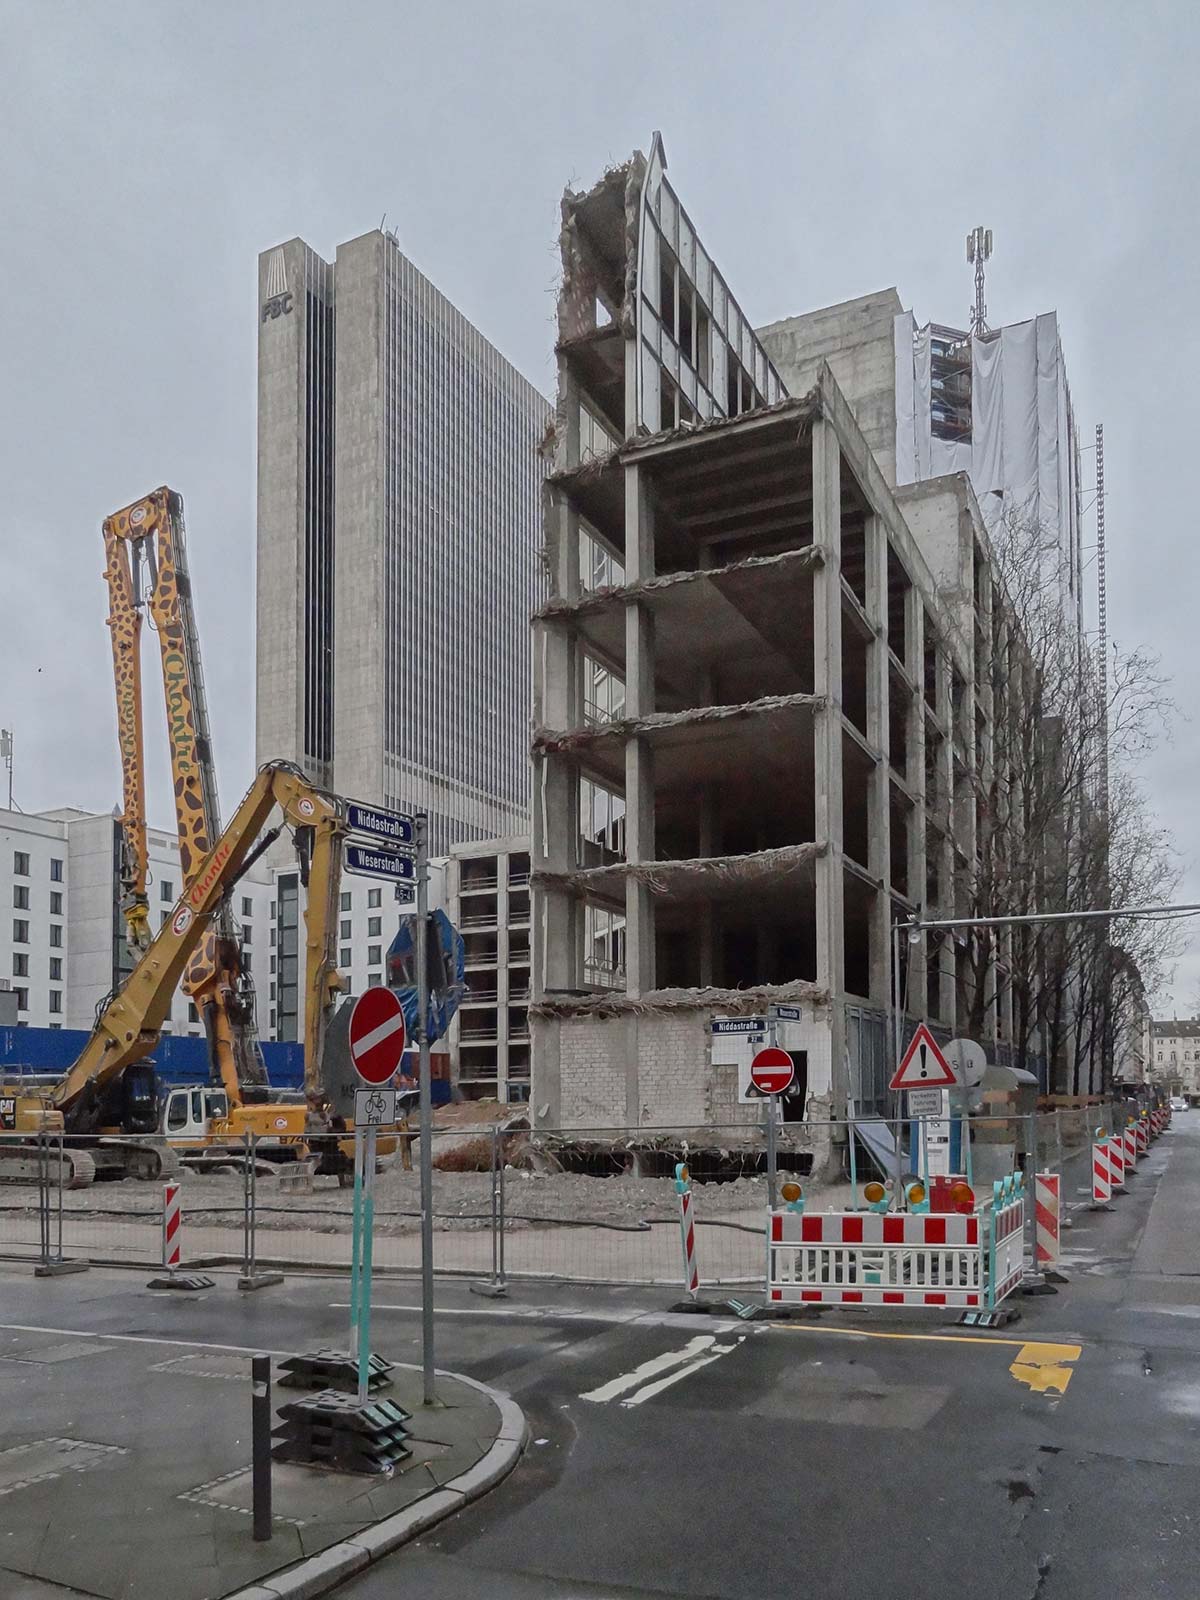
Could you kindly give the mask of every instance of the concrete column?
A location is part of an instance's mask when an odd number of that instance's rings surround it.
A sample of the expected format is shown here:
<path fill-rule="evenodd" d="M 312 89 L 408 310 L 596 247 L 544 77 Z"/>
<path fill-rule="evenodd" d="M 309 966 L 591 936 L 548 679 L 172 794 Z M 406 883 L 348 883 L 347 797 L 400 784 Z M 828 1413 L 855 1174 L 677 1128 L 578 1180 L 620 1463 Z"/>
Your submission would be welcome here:
<path fill-rule="evenodd" d="M 954 874 L 955 866 L 953 843 L 953 756 L 952 723 L 950 714 L 951 668 L 944 646 L 939 643 L 937 654 L 938 714 L 945 736 L 942 742 L 938 777 L 940 794 L 947 797 L 940 810 L 947 825 L 942 844 L 939 876 L 941 895 L 939 914 L 945 917 L 954 916 L 957 903 Z M 956 1027 L 956 993 L 954 948 L 952 939 L 943 939 L 939 955 L 939 1007 L 941 1016 L 951 1027 Z"/>
<path fill-rule="evenodd" d="M 866 610 L 875 633 L 867 647 L 867 736 L 875 762 L 868 789 L 869 870 L 882 886 L 874 900 L 870 917 L 869 998 L 878 1005 L 890 1006 L 891 978 L 891 905 L 888 890 L 890 878 L 890 827 L 888 741 L 888 662 L 886 640 L 887 599 L 886 528 L 880 516 L 867 517 L 865 528 Z"/>
<path fill-rule="evenodd" d="M 625 755 L 626 857 L 630 865 L 655 861 L 654 820 L 654 760 L 649 739 L 634 737 L 628 740 Z M 651 715 L 655 709 L 654 620 L 649 608 L 635 600 L 626 605 L 626 712 L 631 719 Z M 655 987 L 655 925 L 653 899 L 647 886 L 630 877 L 626 884 L 626 993 L 636 998 Z M 626 467 L 626 581 L 636 584 L 654 575 L 654 527 L 653 506 L 644 469 L 635 463 Z"/>
<path fill-rule="evenodd" d="M 720 981 L 717 919 L 715 907 L 711 900 L 704 900 L 697 910 L 699 949 L 699 980 L 702 985 L 714 985 Z M 707 786 L 700 795 L 698 830 L 699 834 L 698 855 L 702 858 L 710 858 L 720 853 L 720 819 L 716 796 Z"/>
<path fill-rule="evenodd" d="M 915 691 L 910 702 L 908 734 L 907 783 L 915 798 L 908 838 L 908 870 L 910 899 L 919 908 L 924 907 L 926 895 L 926 851 L 924 789 L 925 721 L 923 686 L 924 654 L 924 607 L 920 591 L 913 585 L 906 598 L 906 631 L 907 653 L 905 667 Z M 923 941 L 915 946 L 908 946 L 908 990 L 910 1011 L 921 1018 L 927 1010 L 926 960 Z"/>
<path fill-rule="evenodd" d="M 533 767 L 532 863 L 535 869 L 568 873 L 578 864 L 579 784 L 577 764 L 569 754 L 535 755 Z M 576 988 L 580 980 L 582 923 L 576 896 L 568 889 L 543 887 L 535 893 L 535 910 L 531 927 L 533 942 L 532 993 L 540 999 L 548 989 Z M 580 656 L 575 626 L 562 622 L 537 622 L 533 628 L 535 722 L 553 731 L 567 731 L 579 724 Z M 571 597 L 579 592 L 579 516 L 565 496 L 551 489 L 547 501 L 547 533 L 553 594 Z"/>
<path fill-rule="evenodd" d="M 824 550 L 824 560 L 814 571 L 814 645 L 815 693 L 822 699 L 814 714 L 814 736 L 816 837 L 826 847 L 816 861 L 816 931 L 817 981 L 829 989 L 834 1106 L 843 1107 L 848 1091 L 844 1060 L 844 894 L 842 841 L 841 595 L 840 580 L 841 511 L 840 476 L 841 454 L 832 423 L 821 417 L 812 426 L 812 457 L 814 542 Z"/>

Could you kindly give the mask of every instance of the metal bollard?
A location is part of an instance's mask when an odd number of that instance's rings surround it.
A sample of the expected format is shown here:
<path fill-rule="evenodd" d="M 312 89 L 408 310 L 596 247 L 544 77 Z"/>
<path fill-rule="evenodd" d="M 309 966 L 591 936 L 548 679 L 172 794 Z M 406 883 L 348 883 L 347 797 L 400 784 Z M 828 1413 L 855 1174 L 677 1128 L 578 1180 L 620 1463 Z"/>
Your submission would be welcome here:
<path fill-rule="evenodd" d="M 499 1241 L 498 1264 L 500 1289 L 502 1293 L 507 1293 L 505 1266 L 506 1189 L 505 1163 L 503 1157 L 503 1147 L 501 1142 L 498 1172 L 499 1212 L 499 1224 L 498 1235 Z"/>
<path fill-rule="evenodd" d="M 272 1536 L 271 1380 L 271 1358 L 267 1355 L 255 1355 L 252 1359 L 252 1459 L 253 1535 L 254 1541 L 269 1541 Z"/>
<path fill-rule="evenodd" d="M 257 1135 L 248 1132 L 243 1139 L 243 1262 L 237 1285 L 240 1290 L 250 1291 L 283 1283 L 283 1274 L 278 1272 L 260 1272 L 257 1267 L 256 1252 L 257 1226 Z"/>
<path fill-rule="evenodd" d="M 491 1274 L 487 1283 L 470 1283 L 469 1292 L 492 1298 L 506 1296 L 507 1289 L 504 1279 L 503 1252 L 504 1205 L 503 1200 L 503 1157 L 498 1126 L 493 1126 L 491 1136 L 491 1192 L 490 1197 L 491 1257 Z"/>

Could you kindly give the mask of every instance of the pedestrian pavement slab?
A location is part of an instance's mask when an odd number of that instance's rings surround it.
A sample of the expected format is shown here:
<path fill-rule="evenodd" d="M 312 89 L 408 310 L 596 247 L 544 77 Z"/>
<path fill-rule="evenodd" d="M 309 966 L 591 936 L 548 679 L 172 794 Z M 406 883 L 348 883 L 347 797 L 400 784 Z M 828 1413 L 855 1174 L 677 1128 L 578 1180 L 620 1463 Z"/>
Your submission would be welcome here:
<path fill-rule="evenodd" d="M 464 1504 L 463 1493 L 446 1496 L 444 1486 L 466 1476 L 512 1427 L 511 1405 L 454 1375 L 438 1373 L 438 1404 L 423 1406 L 421 1373 L 399 1366 L 385 1395 L 409 1412 L 410 1455 L 389 1475 L 354 1474 L 282 1463 L 273 1464 L 272 1539 L 253 1541 L 250 1356 L 199 1347 L 99 1338 L 58 1339 L 8 1332 L 0 1342 L 0 1596 L 78 1593 L 110 1600 L 213 1600 L 258 1583 L 271 1588 L 300 1580 L 280 1570 L 320 1556 L 330 1567 L 367 1559 L 365 1531 L 429 1502 L 443 1511 Z M 297 1397 L 296 1391 L 274 1387 L 273 1410 Z M 306 1565 L 306 1583 L 316 1583 L 320 1573 Z"/>

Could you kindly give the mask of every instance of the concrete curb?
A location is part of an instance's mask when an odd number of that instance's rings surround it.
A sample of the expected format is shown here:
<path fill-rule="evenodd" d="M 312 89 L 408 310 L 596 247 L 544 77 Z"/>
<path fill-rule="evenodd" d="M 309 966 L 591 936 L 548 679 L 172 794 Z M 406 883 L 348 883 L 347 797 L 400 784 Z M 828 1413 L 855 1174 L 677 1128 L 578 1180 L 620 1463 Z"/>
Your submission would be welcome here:
<path fill-rule="evenodd" d="M 326 1593 L 358 1571 L 390 1553 L 487 1492 L 511 1472 L 519 1460 L 529 1435 L 524 1413 L 509 1396 L 465 1375 L 439 1371 L 438 1376 L 449 1377 L 488 1396 L 500 1414 L 500 1428 L 495 1442 L 473 1467 L 411 1506 L 384 1519 L 302 1561 L 229 1594 L 224 1600 L 309 1600 Z"/>

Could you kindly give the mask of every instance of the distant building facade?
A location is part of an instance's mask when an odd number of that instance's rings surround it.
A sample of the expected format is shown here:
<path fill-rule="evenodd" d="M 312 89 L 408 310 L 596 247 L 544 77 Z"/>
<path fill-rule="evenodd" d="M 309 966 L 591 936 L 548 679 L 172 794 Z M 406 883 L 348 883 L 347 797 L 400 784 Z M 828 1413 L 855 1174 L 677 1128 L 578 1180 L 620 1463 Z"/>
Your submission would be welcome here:
<path fill-rule="evenodd" d="M 447 911 L 464 938 L 467 991 L 450 1031 L 453 1078 L 465 1099 L 495 1098 L 506 1102 L 528 1101 L 531 1077 L 529 1006 L 531 959 L 530 932 L 530 838 L 522 835 L 455 847 L 447 863 Z"/>
<path fill-rule="evenodd" d="M 1164 1084 L 1174 1092 L 1200 1096 L 1200 1019 L 1174 1019 L 1150 1020 L 1147 1052 L 1151 1076 L 1155 1082 Z"/>
<path fill-rule="evenodd" d="M 529 824 L 530 611 L 538 591 L 543 463 L 540 451 L 551 414 L 549 404 L 401 252 L 393 236 L 377 230 L 340 245 L 329 263 L 298 238 L 264 252 L 259 261 L 258 504 L 256 749 L 258 760 L 293 759 L 315 780 L 367 802 L 428 812 L 432 854 L 445 854 L 454 843 L 525 831 Z"/>

